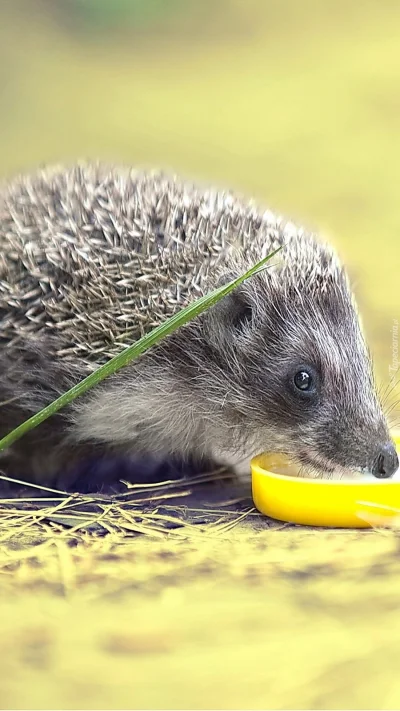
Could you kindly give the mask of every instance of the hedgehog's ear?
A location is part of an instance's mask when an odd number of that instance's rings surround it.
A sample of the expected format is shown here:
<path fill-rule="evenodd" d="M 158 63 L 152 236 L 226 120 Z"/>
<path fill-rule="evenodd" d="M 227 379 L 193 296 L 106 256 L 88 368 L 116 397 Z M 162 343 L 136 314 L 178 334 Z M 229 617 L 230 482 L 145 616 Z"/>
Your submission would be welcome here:
<path fill-rule="evenodd" d="M 251 324 L 253 316 L 253 308 L 248 295 L 240 285 L 239 287 L 224 297 L 213 307 L 214 311 L 214 315 L 220 324 L 226 328 L 238 333 L 248 328 Z"/>
<path fill-rule="evenodd" d="M 249 292 L 241 285 L 224 297 L 206 312 L 204 322 L 205 332 L 209 340 L 216 346 L 225 348 L 234 343 L 235 339 L 251 329 L 254 317 L 252 305 Z M 233 275 L 226 275 L 219 281 L 218 286 L 228 282 L 236 277 Z"/>

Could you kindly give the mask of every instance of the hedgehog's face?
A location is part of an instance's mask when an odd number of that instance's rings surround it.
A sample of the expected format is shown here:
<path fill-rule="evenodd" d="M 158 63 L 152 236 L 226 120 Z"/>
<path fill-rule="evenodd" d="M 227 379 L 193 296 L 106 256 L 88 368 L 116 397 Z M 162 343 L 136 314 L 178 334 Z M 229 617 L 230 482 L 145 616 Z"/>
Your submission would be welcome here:
<path fill-rule="evenodd" d="M 276 382 L 273 397 L 274 425 L 287 437 L 286 442 L 278 442 L 278 447 L 294 456 L 310 473 L 332 476 L 347 475 L 354 471 L 362 471 L 380 478 L 392 477 L 398 466 L 397 455 L 389 434 L 386 422 L 375 392 L 370 363 L 366 350 L 358 348 L 362 341 L 360 332 L 354 334 L 354 342 L 343 340 L 340 328 L 336 339 L 334 325 L 327 322 L 325 334 L 321 331 L 321 339 L 313 332 L 293 349 L 287 348 L 282 351 L 280 383 Z"/>
<path fill-rule="evenodd" d="M 353 471 L 369 472 L 380 478 L 391 477 L 398 466 L 397 455 L 389 434 L 387 424 L 376 394 L 370 361 L 355 308 L 345 280 L 336 275 L 334 283 L 324 283 L 324 288 L 304 289 L 302 293 L 279 280 L 274 283 L 270 276 L 257 277 L 215 311 L 213 331 L 219 357 L 225 357 L 225 369 L 229 374 L 227 386 L 233 384 L 224 402 L 227 413 L 240 411 L 244 438 L 243 449 L 253 454 L 267 449 L 284 452 L 297 459 L 310 474 L 329 476 L 349 474 Z"/>

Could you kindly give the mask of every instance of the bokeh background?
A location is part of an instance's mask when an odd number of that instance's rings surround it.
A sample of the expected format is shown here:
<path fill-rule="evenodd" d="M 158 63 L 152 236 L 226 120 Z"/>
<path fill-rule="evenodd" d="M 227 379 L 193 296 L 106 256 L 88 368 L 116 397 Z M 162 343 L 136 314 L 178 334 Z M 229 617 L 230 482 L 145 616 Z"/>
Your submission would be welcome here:
<path fill-rule="evenodd" d="M 380 377 L 386 380 L 392 359 L 392 323 L 400 317 L 400 300 L 398 287 L 400 216 L 398 195 L 400 174 L 400 6 L 393 0 L 364 0 L 361 4 L 342 0 L 245 0 L 25 0 L 15 0 L 0 4 L 0 172 L 3 177 L 47 163 L 71 162 L 79 158 L 96 158 L 179 171 L 183 175 L 238 189 L 296 220 L 323 233 L 337 245 L 350 268 Z"/>
<path fill-rule="evenodd" d="M 0 179 L 50 163 L 64 163 L 87 158 L 169 169 L 192 178 L 235 189 L 323 234 L 337 246 L 351 273 L 381 385 L 387 385 L 394 357 L 396 322 L 400 320 L 399 270 L 400 266 L 400 4 L 394 0 L 184 0 L 4 0 L 0 4 Z M 0 708 L 399 708 L 399 538 L 394 534 L 268 530 L 253 535 L 238 526 L 217 539 L 195 531 L 192 538 L 180 538 L 96 539 L 69 546 L 65 535 L 40 544 L 42 553 L 24 549 L 10 562 L 3 548 L 0 570 Z"/>

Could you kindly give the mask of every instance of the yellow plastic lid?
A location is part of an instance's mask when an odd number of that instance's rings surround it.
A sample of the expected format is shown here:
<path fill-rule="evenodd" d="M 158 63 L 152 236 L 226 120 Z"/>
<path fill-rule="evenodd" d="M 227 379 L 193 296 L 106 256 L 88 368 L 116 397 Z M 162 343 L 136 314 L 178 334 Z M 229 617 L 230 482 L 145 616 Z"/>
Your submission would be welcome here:
<path fill-rule="evenodd" d="M 313 479 L 284 474 L 276 471 L 290 471 L 290 465 L 282 455 L 265 453 L 256 457 L 251 462 L 253 500 L 256 507 L 261 513 L 280 521 L 306 525 L 345 528 L 367 528 L 372 526 L 389 524 L 391 518 L 400 517 L 400 479 L 390 479 L 360 478 L 340 480 Z M 400 434 L 393 437 L 399 453 L 400 447 Z"/>

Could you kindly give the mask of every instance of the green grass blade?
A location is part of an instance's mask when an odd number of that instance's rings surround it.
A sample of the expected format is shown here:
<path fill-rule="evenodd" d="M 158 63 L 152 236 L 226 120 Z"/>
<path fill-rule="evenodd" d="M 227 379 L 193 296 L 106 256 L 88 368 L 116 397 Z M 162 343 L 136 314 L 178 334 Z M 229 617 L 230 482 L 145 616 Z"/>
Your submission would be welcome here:
<path fill-rule="evenodd" d="M 114 373 L 142 354 L 151 347 L 186 323 L 206 310 L 246 280 L 262 269 L 266 263 L 281 249 L 280 247 L 261 260 L 241 276 L 230 282 L 201 297 L 171 317 L 165 322 L 157 327 L 117 355 L 40 411 L 24 422 L 0 440 L 0 451 L 5 449 L 29 431 L 97 384 L 105 378 Z"/>

